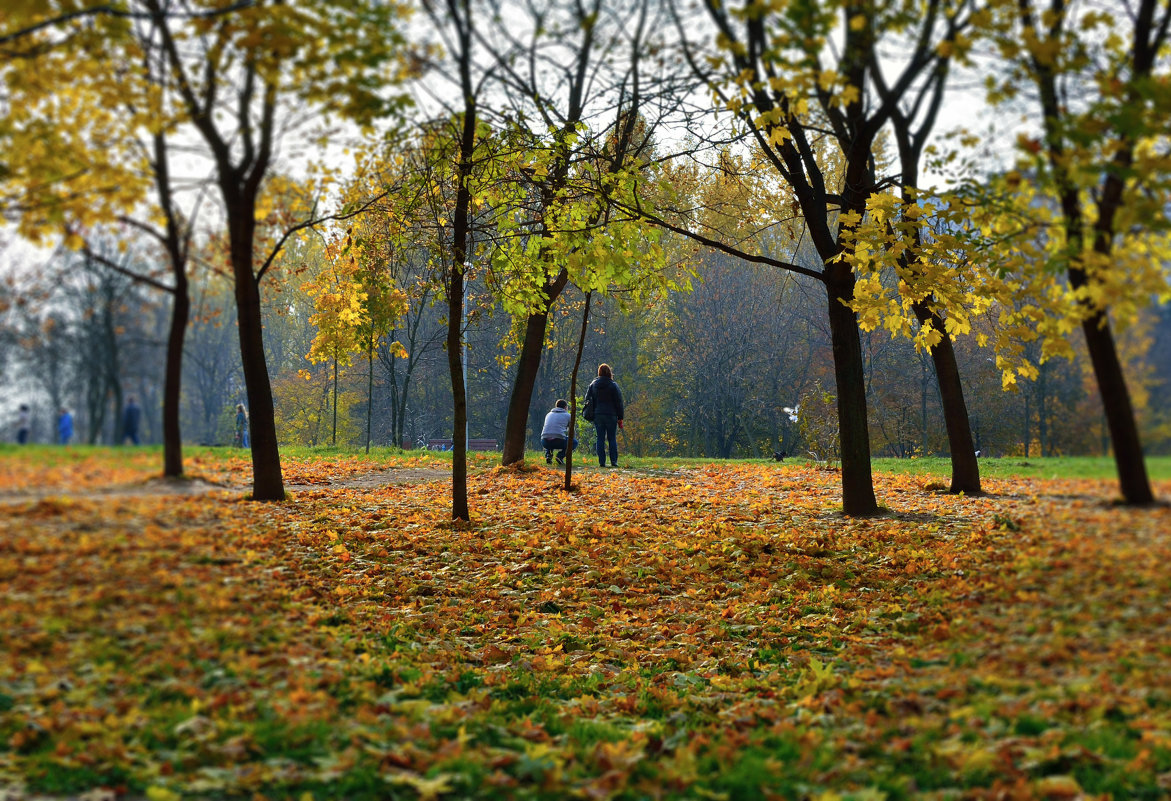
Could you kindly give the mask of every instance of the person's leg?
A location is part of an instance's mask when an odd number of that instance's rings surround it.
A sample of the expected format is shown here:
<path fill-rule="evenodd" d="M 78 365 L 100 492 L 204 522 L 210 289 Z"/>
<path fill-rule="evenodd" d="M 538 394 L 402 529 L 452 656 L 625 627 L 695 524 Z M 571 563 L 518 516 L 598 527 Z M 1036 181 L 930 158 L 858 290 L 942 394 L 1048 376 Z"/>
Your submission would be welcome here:
<path fill-rule="evenodd" d="M 605 468 L 606 450 L 605 452 L 606 444 L 605 440 L 606 436 L 606 427 L 604 421 L 604 416 L 600 415 L 595 417 L 596 441 L 596 452 L 600 466 Z"/>
<path fill-rule="evenodd" d="M 552 453 L 554 445 L 554 440 L 551 438 L 542 438 L 541 442 L 544 449 L 545 460 L 547 464 L 552 464 Z"/>
<path fill-rule="evenodd" d="M 610 458 L 610 462 L 611 466 L 616 467 L 618 463 L 617 435 L 617 421 L 615 417 L 608 430 L 608 438 Z"/>

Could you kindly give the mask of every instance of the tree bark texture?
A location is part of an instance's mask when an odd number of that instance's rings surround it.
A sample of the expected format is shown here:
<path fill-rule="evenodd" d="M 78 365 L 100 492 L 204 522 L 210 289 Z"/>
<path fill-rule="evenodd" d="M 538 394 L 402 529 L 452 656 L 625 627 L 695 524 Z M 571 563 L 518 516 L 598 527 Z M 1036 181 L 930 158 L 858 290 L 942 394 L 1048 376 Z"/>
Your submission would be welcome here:
<path fill-rule="evenodd" d="M 828 266 L 826 284 L 836 383 L 842 472 L 843 510 L 846 515 L 855 516 L 872 515 L 878 511 L 872 480 L 863 359 L 860 337 L 855 313 L 845 304 L 852 299 L 854 278 L 849 267 L 839 262 Z"/>
<path fill-rule="evenodd" d="M 177 478 L 184 475 L 180 421 L 181 386 L 183 350 L 187 325 L 190 313 L 190 300 L 185 270 L 174 269 L 173 274 L 175 281 L 172 310 L 166 353 L 162 428 L 164 448 L 164 477 Z"/>
<path fill-rule="evenodd" d="M 564 483 L 564 490 L 568 492 L 572 490 L 572 478 L 574 446 L 574 438 L 576 434 L 577 414 L 577 404 L 576 395 L 577 381 L 586 338 L 588 330 L 588 322 L 593 292 L 588 292 L 586 296 L 574 365 L 572 369 L 570 385 L 570 421 L 567 437 L 566 457 Z"/>
<path fill-rule="evenodd" d="M 503 447 L 502 464 L 507 465 L 523 460 L 526 435 L 533 391 L 538 375 L 544 347 L 550 309 L 568 283 L 568 271 L 562 270 L 555 279 L 545 286 L 545 301 L 541 310 L 529 315 L 526 322 L 526 329 L 508 408 Z"/>
<path fill-rule="evenodd" d="M 467 492 L 467 404 L 462 359 L 462 318 L 465 274 L 462 263 L 453 264 L 448 293 L 448 311 L 447 358 L 453 395 L 453 467 L 452 490 L 452 519 L 470 521 Z M 457 215 L 456 229 L 458 233 L 461 226 Z"/>
<path fill-rule="evenodd" d="M 275 424 L 274 404 L 264 348 L 260 288 L 252 267 L 253 221 L 252 206 L 229 210 L 232 262 L 235 280 L 235 292 L 242 365 L 249 406 L 249 429 L 253 470 L 253 499 L 263 501 L 283 501 L 285 496 Z"/>
<path fill-rule="evenodd" d="M 1147 473 L 1133 407 L 1109 323 L 1104 314 L 1099 313 L 1083 322 L 1082 326 L 1104 409 L 1119 477 L 1120 490 L 1127 505 L 1145 505 L 1153 503 L 1154 497 Z"/>

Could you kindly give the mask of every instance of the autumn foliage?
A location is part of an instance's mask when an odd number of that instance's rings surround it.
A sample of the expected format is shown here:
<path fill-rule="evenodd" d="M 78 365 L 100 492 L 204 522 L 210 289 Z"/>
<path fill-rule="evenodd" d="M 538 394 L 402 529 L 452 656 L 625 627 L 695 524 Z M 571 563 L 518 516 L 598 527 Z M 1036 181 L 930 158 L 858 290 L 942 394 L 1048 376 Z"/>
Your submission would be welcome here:
<path fill-rule="evenodd" d="M 443 461 L 288 460 L 290 503 L 246 504 L 234 489 L 199 495 L 154 494 L 132 464 L 113 469 L 117 486 L 64 491 L 94 465 L 66 474 L 77 459 L 35 466 L 5 457 L 6 477 L 36 485 L 6 484 L 0 541 L 0 784 L 59 795 L 105 788 L 136 797 L 455 798 L 988 798 L 1161 797 L 1171 789 L 1171 615 L 1168 611 L 1171 510 L 1113 508 L 1107 482 L 990 479 L 987 498 L 954 497 L 917 477 L 879 476 L 878 491 L 890 513 L 870 519 L 842 518 L 837 474 L 813 467 L 718 465 L 686 470 L 586 472 L 577 493 L 564 493 L 554 470 L 478 469 L 469 475 L 473 522 L 451 523 Z M 247 461 L 208 459 L 188 473 L 245 485 Z"/>

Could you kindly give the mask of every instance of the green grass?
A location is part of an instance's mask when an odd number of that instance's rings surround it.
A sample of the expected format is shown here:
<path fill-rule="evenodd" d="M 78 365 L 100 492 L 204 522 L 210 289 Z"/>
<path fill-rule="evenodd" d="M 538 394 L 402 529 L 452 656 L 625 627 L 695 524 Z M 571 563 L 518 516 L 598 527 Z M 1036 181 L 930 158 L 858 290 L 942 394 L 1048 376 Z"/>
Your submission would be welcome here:
<path fill-rule="evenodd" d="M 1115 479 L 1116 471 L 1112 456 L 1011 457 L 980 459 L 981 476 L 987 478 L 1025 477 L 1047 479 Z M 56 466 L 95 456 L 128 466 L 142 462 L 144 455 L 162 460 L 162 445 L 152 445 L 137 447 L 28 445 L 0 444 L 0 458 L 19 456 L 45 466 Z M 364 447 L 344 446 L 283 446 L 280 451 L 283 457 L 305 461 L 317 458 L 346 459 L 369 463 L 374 469 L 399 464 L 404 460 L 426 456 L 438 462 L 451 462 L 451 452 L 406 451 L 393 447 L 372 447 L 368 455 Z M 730 459 L 632 456 L 620 450 L 620 466 L 630 469 L 654 471 L 701 468 L 711 464 L 760 464 L 764 459 Z M 907 459 L 877 458 L 871 462 L 876 472 L 948 478 L 952 469 L 948 457 L 929 456 Z M 184 458 L 211 461 L 246 456 L 247 450 L 225 446 L 215 447 L 184 445 Z M 1171 481 L 1171 456 L 1148 456 L 1146 462 L 1149 478 L 1154 481 Z M 470 452 L 470 461 L 473 467 L 486 468 L 498 464 L 500 452 Z M 582 447 L 575 454 L 574 469 L 596 466 L 594 453 Z M 807 463 L 807 459 L 797 455 L 775 465 L 780 470 Z M 539 465 L 545 456 L 541 450 L 526 451 L 526 461 Z"/>
<path fill-rule="evenodd" d="M 1064 457 L 1009 457 L 980 459 L 981 476 L 989 478 L 1026 477 L 1048 479 L 1114 479 L 1117 475 L 1113 458 L 1106 456 L 1068 456 Z M 911 459 L 874 459 L 873 464 L 876 471 L 882 472 L 946 477 L 950 476 L 950 460 L 945 457 L 924 457 Z M 1145 459 L 1150 479 L 1156 481 L 1171 480 L 1171 456 L 1152 456 Z"/>
<path fill-rule="evenodd" d="M 980 459 L 981 476 L 991 478 L 1030 477 L 1047 479 L 1056 478 L 1112 479 L 1117 476 L 1113 458 L 1106 456 L 1069 456 L 1065 457 L 1009 457 Z M 950 477 L 951 461 L 946 457 L 921 457 L 909 459 L 877 458 L 872 460 L 873 469 L 878 472 L 914 475 Z M 625 468 L 653 470 L 698 468 L 711 464 L 758 464 L 768 459 L 736 459 L 637 457 L 627 456 L 620 452 L 620 462 Z M 1150 456 L 1145 459 L 1149 476 L 1154 481 L 1171 480 L 1171 456 Z M 781 463 L 774 463 L 779 470 L 807 464 L 808 460 L 800 457 L 792 457 Z M 594 464 L 593 453 L 583 455 L 580 450 L 577 456 L 577 463 Z M 541 453 L 534 452 L 526 456 L 531 460 L 543 458 Z"/>
<path fill-rule="evenodd" d="M 981 458 L 980 463 L 982 477 L 991 478 L 1027 477 L 1048 479 L 1059 478 L 1074 479 L 1079 478 L 1109 480 L 1117 477 L 1113 458 L 1108 456 L 1064 456 L 1060 457 L 1019 457 Z M 372 447 L 368 456 L 364 447 L 298 446 L 281 448 L 282 455 L 302 459 L 329 457 L 368 460 L 375 465 L 388 465 L 425 454 L 439 461 L 450 462 L 451 452 L 405 451 L 391 447 Z M 768 460 L 630 456 L 620 449 L 619 462 L 623 468 L 652 471 L 702 468 L 711 464 L 757 464 Z M 877 458 L 871 462 L 876 472 L 912 475 L 935 476 L 945 479 L 950 476 L 951 464 L 949 458 L 932 456 L 907 459 Z M 1171 481 L 1171 456 L 1149 456 L 1146 461 L 1149 476 L 1152 481 Z M 500 462 L 498 452 L 469 452 L 471 464 L 477 467 L 490 467 Z M 594 453 L 580 446 L 574 456 L 574 469 L 597 466 Z M 231 454 L 234 448 L 185 448 L 185 454 Z M 540 464 L 544 458 L 543 450 L 529 450 L 524 458 L 532 464 Z M 777 469 L 806 464 L 808 460 L 798 456 L 776 464 Z"/>

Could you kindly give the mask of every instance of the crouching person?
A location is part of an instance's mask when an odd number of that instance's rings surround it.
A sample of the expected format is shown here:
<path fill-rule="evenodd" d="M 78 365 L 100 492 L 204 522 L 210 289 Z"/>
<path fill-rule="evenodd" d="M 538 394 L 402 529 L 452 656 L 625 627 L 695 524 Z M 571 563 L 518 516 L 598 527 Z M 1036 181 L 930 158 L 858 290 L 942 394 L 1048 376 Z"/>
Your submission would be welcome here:
<path fill-rule="evenodd" d="M 558 464 L 564 464 L 568 443 L 568 433 L 570 421 L 570 415 L 567 401 L 563 399 L 558 399 L 553 409 L 548 412 L 545 418 L 541 434 L 541 441 L 545 451 L 545 459 L 547 464 L 552 464 L 555 450 Z M 576 450 L 578 443 L 575 435 L 573 445 Z"/>

